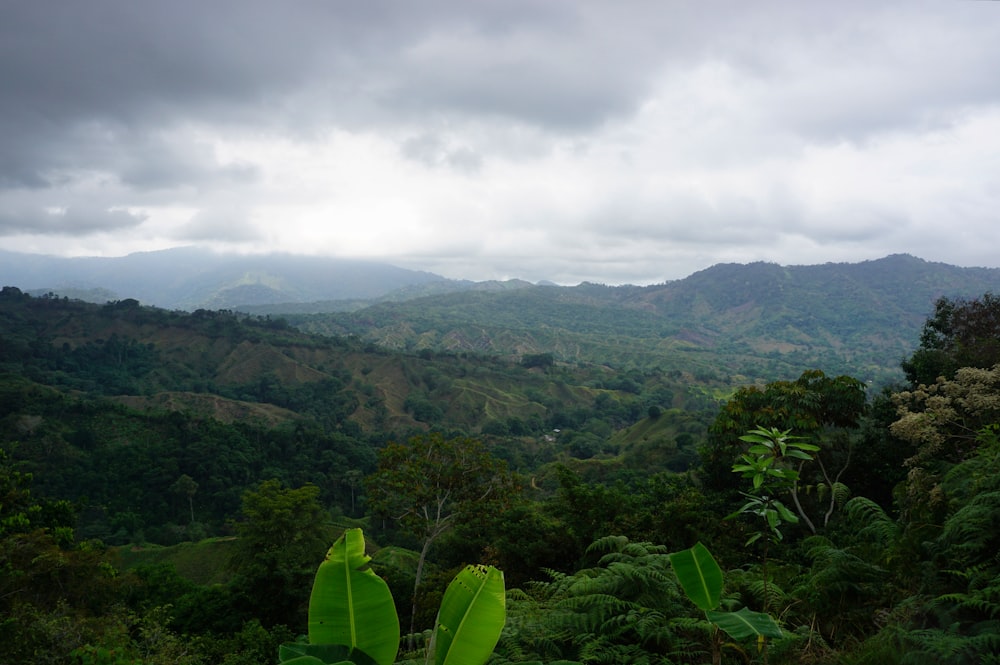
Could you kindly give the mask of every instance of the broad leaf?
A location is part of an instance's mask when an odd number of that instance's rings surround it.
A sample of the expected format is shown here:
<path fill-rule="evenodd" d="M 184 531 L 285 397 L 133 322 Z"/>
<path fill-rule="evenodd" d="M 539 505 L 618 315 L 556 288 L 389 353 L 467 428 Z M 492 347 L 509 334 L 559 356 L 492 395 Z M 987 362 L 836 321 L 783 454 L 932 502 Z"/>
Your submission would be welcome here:
<path fill-rule="evenodd" d="M 799 522 L 799 518 L 794 514 L 782 503 L 780 501 L 774 500 L 772 503 L 784 521 L 795 524 Z"/>
<path fill-rule="evenodd" d="M 807 453 L 799 450 L 792 449 L 787 451 L 785 456 L 788 457 L 799 459 L 807 461 L 811 461 L 813 457 Z"/>
<path fill-rule="evenodd" d="M 367 566 L 371 558 L 364 553 L 364 538 L 360 529 L 349 529 L 334 543 L 317 572 L 309 604 L 308 634 L 310 643 L 319 645 L 328 644 L 343 645 L 363 652 L 379 665 L 390 665 L 394 662 L 399 646 L 399 623 L 391 593 L 386 583 Z"/>
<path fill-rule="evenodd" d="M 448 587 L 442 599 L 433 640 L 434 665 L 479 665 L 488 659 L 498 640 L 505 622 L 505 589 L 503 572 L 491 566 L 467 566 L 455 578 Z"/>
<path fill-rule="evenodd" d="M 377 665 L 375 661 L 364 653 L 345 645 L 333 644 L 315 644 L 287 643 L 279 646 L 279 664 L 284 665 L 314 665 L 319 662 L 325 665 L 348 663 L 352 665 Z"/>
<path fill-rule="evenodd" d="M 719 606 L 721 599 L 723 580 L 722 570 L 706 547 L 699 542 L 689 549 L 670 554 L 669 560 L 681 585 L 688 597 L 696 606 L 705 611 L 711 610 Z"/>
<path fill-rule="evenodd" d="M 735 640 L 739 641 L 752 637 L 762 637 L 778 638 L 782 637 L 782 631 L 769 614 L 754 612 L 745 607 L 736 612 L 706 611 L 706 617 Z"/>

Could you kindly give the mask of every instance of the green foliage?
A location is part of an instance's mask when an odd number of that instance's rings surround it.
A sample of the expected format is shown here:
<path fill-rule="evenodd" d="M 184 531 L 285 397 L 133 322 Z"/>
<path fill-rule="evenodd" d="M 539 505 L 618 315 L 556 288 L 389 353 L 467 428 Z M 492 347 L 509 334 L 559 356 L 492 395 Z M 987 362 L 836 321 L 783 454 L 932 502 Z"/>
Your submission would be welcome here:
<path fill-rule="evenodd" d="M 796 381 L 777 381 L 769 383 L 763 389 L 753 386 L 741 388 L 724 404 L 710 428 L 710 442 L 703 455 L 703 464 L 708 475 L 707 480 L 715 487 L 721 488 L 728 485 L 723 471 L 728 472 L 734 462 L 747 447 L 742 437 L 750 430 L 756 428 L 795 431 L 806 437 L 816 436 L 828 428 L 856 428 L 866 409 L 866 385 L 850 376 L 828 377 L 820 370 L 805 371 Z"/>
<path fill-rule="evenodd" d="M 426 349 L 417 355 L 396 354 L 343 340 L 322 340 L 224 313 L 168 314 L 125 302 L 95 308 L 7 294 L 0 308 L 0 581 L 0 643 L 4 662 L 215 663 L 246 665 L 272 661 L 278 642 L 294 639 L 282 624 L 306 625 L 308 582 L 331 539 L 330 514 L 348 514 L 391 545 L 360 565 L 384 576 L 400 604 L 409 604 L 418 566 L 428 567 L 419 590 L 420 623 L 462 633 L 461 621 L 431 622 L 446 581 L 469 560 L 498 564 L 522 588 L 510 590 L 494 662 L 703 663 L 714 654 L 733 662 L 811 663 L 994 662 L 1000 625 L 998 398 L 1000 387 L 995 368 L 958 367 L 947 379 L 875 400 L 860 444 L 852 433 L 866 409 L 860 381 L 808 371 L 797 380 L 739 390 L 718 415 L 701 470 L 679 462 L 705 437 L 710 406 L 726 394 L 722 384 L 751 381 L 756 369 L 736 377 L 703 350 L 695 372 L 678 372 L 669 331 L 659 341 L 667 367 L 618 370 L 586 365 L 587 348 L 572 360 L 563 347 L 520 347 L 553 355 L 553 363 L 529 369 L 516 360 Z M 717 605 L 705 611 L 688 602 L 668 556 L 693 542 L 708 543 L 729 572 Z M 716 625 L 761 608 L 782 619 L 782 636 L 755 655 L 750 639 L 731 640 Z M 738 507 L 731 480 L 734 461 L 766 548 L 748 551 L 746 522 L 718 519 Z M 951 332 L 928 340 L 955 359 L 978 338 L 972 319 L 956 327 L 955 306 L 944 320 Z M 290 659 L 364 662 L 363 652 L 300 644 L 284 654 Z M 762 304 L 777 296 L 783 277 L 765 265 L 754 267 Z M 408 397 L 436 406 L 430 435 L 404 412 Z M 377 447 L 399 472 L 362 486 L 361 478 L 377 469 Z M 746 293 L 709 292 L 710 306 L 741 304 Z M 714 483 L 712 461 L 728 460 L 726 484 Z M 422 647 L 402 653 L 406 663 L 419 656 L 433 631 L 415 634 Z M 796 538 L 811 515 L 823 537 Z M 469 475 L 473 490 L 435 491 Z M 204 533 L 227 536 L 168 548 L 144 545 L 198 540 Z M 472 572 L 459 588 L 466 599 L 481 579 Z M 230 549 L 239 552 L 227 572 L 216 565 Z M 575 293 L 600 300 L 607 289 L 592 286 Z M 805 442 L 788 435 L 792 422 L 804 425 Z M 406 458 L 417 449 L 432 462 L 423 467 Z M 836 520 L 821 524 L 823 510 L 843 507 Z M 528 474 L 521 483 L 498 459 Z M 599 344 L 625 346 L 626 338 L 609 336 Z M 728 429 L 744 419 L 758 432 Z M 102 392 L 142 392 L 109 400 Z M 422 332 L 431 346 L 438 327 Z M 456 441 L 454 461 L 443 454 Z"/>
<path fill-rule="evenodd" d="M 422 578 L 424 564 L 431 545 L 443 534 L 451 530 L 459 522 L 473 523 L 493 520 L 511 506 L 520 491 L 515 478 L 509 471 L 505 462 L 492 456 L 480 441 L 467 437 L 444 438 L 439 432 L 413 437 L 405 444 L 390 443 L 379 452 L 379 468 L 366 481 L 371 509 L 376 516 L 392 519 L 419 541 L 421 548 L 414 583 L 414 601 L 410 634 L 414 633 L 417 614 L 417 594 Z"/>
<path fill-rule="evenodd" d="M 328 514 L 318 501 L 318 488 L 309 485 L 296 489 L 285 488 L 278 481 L 265 481 L 256 490 L 246 492 L 243 499 L 242 520 L 235 525 L 239 536 L 230 561 L 234 572 L 234 585 L 240 594 L 240 602 L 244 611 L 260 619 L 266 627 L 277 624 L 294 625 L 304 622 L 305 615 L 302 599 L 306 597 L 316 560 L 322 558 L 332 531 Z"/>
<path fill-rule="evenodd" d="M 345 663 L 357 665 L 390 665 L 396 657 L 399 645 L 399 622 L 388 585 L 367 566 L 372 559 L 365 553 L 365 541 L 361 529 L 348 529 L 330 548 L 326 557 L 317 570 L 309 604 L 308 643 L 284 643 L 279 650 L 280 663 L 299 665 Z M 485 663 L 494 649 L 505 622 L 505 590 L 502 572 L 490 566 L 468 566 L 459 572 L 445 591 L 428 652 L 437 665 L 465 664 L 474 665 Z"/>
<path fill-rule="evenodd" d="M 721 569 L 706 547 L 699 542 L 689 549 L 673 553 L 668 557 L 681 585 L 689 599 L 700 609 L 707 612 L 720 606 L 723 583 L 723 575 Z"/>
<path fill-rule="evenodd" d="M 781 529 L 782 523 L 798 523 L 799 519 L 777 498 L 779 493 L 791 492 L 794 498 L 799 475 L 797 470 L 789 467 L 790 463 L 799 463 L 813 460 L 811 453 L 819 450 L 818 446 L 804 442 L 801 437 L 790 436 L 790 431 L 781 431 L 776 428 L 757 428 L 740 437 L 741 441 L 752 444 L 738 463 L 733 465 L 733 472 L 742 474 L 742 478 L 751 480 L 751 491 L 743 494 L 747 500 L 741 508 L 730 517 L 740 514 L 754 515 L 762 520 L 765 530 L 757 531 L 747 542 L 748 546 L 766 533 L 773 542 L 779 542 L 783 536 Z"/>
<path fill-rule="evenodd" d="M 442 599 L 431 644 L 435 665 L 459 665 L 484 663 L 492 652 L 500 636 L 505 620 L 505 589 L 503 573 L 495 568 L 487 566 L 466 566 L 449 585 Z"/>
<path fill-rule="evenodd" d="M 978 298 L 955 298 L 941 297 L 936 301 L 934 314 L 926 321 L 921 334 L 919 348 L 901 364 L 908 381 L 915 387 L 921 384 L 931 385 L 940 377 L 951 379 L 957 370 L 964 367 L 989 368 L 1000 362 L 1000 297 L 988 292 Z"/>
<path fill-rule="evenodd" d="M 865 559 L 866 549 L 836 547 L 829 539 L 820 536 L 812 536 L 801 544 L 811 564 L 806 574 L 800 577 L 791 595 L 806 605 L 806 616 L 810 612 L 831 644 L 842 635 L 862 633 L 867 627 L 873 613 L 892 589 L 887 569 Z"/>
<path fill-rule="evenodd" d="M 399 624 L 389 587 L 367 565 L 370 559 L 365 553 L 364 537 L 360 529 L 348 529 L 330 548 L 325 559 L 316 573 L 309 604 L 308 619 L 308 636 L 310 644 L 337 644 L 364 651 L 379 665 L 389 665 L 395 657 L 399 642 Z"/>
<path fill-rule="evenodd" d="M 697 542 L 692 548 L 670 554 L 669 558 L 674 571 L 689 600 L 702 610 L 709 621 L 738 642 L 752 637 L 760 639 L 769 637 L 774 638 L 782 637 L 782 631 L 769 615 L 752 611 L 745 607 L 735 612 L 724 612 L 717 609 L 721 603 L 723 584 L 723 573 L 717 562 L 705 546 Z"/>
<path fill-rule="evenodd" d="M 498 650 L 500 655 L 514 661 L 556 661 L 562 659 L 581 662 L 634 663 L 672 662 L 700 653 L 698 629 L 674 620 L 684 614 L 684 605 L 664 547 L 645 542 L 633 542 L 621 536 L 609 536 L 595 541 L 588 549 L 589 553 L 601 556 L 596 566 L 582 569 L 570 575 L 550 571 L 550 580 L 529 583 L 523 591 L 511 594 L 509 605 L 510 620 Z"/>
<path fill-rule="evenodd" d="M 645 287 L 586 284 L 566 288 L 522 285 L 515 289 L 479 290 L 373 304 L 352 312 L 293 317 L 292 321 L 307 330 L 356 336 L 393 349 L 429 348 L 459 352 L 484 350 L 511 357 L 551 351 L 557 361 L 607 365 L 618 368 L 659 366 L 734 385 L 788 376 L 804 367 L 827 367 L 839 373 L 864 372 L 864 378 L 882 384 L 899 380 L 898 358 L 912 347 L 929 304 L 943 292 L 971 295 L 998 288 L 996 272 L 962 271 L 903 255 L 863 263 L 784 267 L 763 263 L 718 265 L 678 281 Z M 750 380 L 730 378 L 737 371 Z"/>

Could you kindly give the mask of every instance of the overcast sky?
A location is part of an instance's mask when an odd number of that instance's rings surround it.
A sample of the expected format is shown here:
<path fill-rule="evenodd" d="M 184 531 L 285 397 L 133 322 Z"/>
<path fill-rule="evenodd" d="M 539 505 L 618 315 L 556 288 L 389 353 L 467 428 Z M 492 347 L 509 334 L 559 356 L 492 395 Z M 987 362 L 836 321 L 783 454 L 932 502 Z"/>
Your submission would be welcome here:
<path fill-rule="evenodd" d="M 907 0 L 819 2 L 514 0 L 274 1 L 0 0 L 0 249 L 50 254 L 111 256 L 191 244 L 244 253 L 270 251 L 375 258 L 456 278 L 650 284 L 683 277 L 716 263 L 764 260 L 790 265 L 866 260 L 900 252 L 963 266 L 1000 266 L 1000 2 Z"/>

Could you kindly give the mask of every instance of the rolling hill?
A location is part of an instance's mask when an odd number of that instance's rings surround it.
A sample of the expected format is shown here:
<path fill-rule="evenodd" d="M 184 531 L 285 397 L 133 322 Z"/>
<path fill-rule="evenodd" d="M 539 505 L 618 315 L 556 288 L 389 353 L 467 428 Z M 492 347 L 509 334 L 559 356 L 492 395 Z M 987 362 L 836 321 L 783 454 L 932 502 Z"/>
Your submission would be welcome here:
<path fill-rule="evenodd" d="M 913 351 L 923 324 L 939 297 L 973 297 L 1000 290 L 1000 269 L 964 268 L 925 261 L 905 254 L 861 263 L 786 267 L 765 263 L 718 265 L 673 282 L 644 287 L 583 284 L 574 287 L 530 286 L 502 291 L 467 291 L 423 297 L 401 302 L 383 302 L 349 312 L 286 316 L 291 323 L 311 332 L 357 336 L 389 348 L 487 352 L 507 356 L 549 352 L 563 362 L 686 371 L 701 379 L 734 384 L 793 377 L 814 366 L 830 373 L 849 374 L 878 385 L 899 379 L 899 361 Z"/>

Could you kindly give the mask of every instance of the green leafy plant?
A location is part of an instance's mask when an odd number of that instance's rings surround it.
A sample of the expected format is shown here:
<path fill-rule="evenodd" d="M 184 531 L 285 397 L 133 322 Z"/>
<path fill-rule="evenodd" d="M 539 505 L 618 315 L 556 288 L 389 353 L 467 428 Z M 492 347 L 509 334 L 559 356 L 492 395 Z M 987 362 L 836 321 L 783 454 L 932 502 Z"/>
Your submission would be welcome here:
<path fill-rule="evenodd" d="M 793 460 L 801 462 L 813 460 L 811 453 L 819 450 L 818 446 L 804 442 L 800 437 L 790 436 L 790 430 L 783 431 L 776 428 L 757 428 L 740 437 L 741 441 L 752 444 L 732 468 L 734 473 L 741 473 L 743 478 L 751 480 L 751 492 L 743 493 L 747 501 L 732 517 L 741 514 L 755 515 L 763 520 L 766 530 L 757 531 L 746 543 L 751 544 L 767 533 L 771 541 L 779 541 L 783 538 L 780 526 L 784 523 L 798 523 L 799 518 L 787 508 L 776 495 L 787 490 L 797 503 L 796 485 L 800 473 L 786 465 Z"/>
<path fill-rule="evenodd" d="M 397 654 L 400 640 L 399 621 L 388 585 L 370 569 L 362 530 L 350 528 L 334 543 L 317 571 L 309 604 L 308 643 L 285 644 L 280 647 L 279 660 L 282 665 L 392 665 Z M 503 572 L 491 566 L 467 566 L 452 580 L 443 597 L 428 651 L 428 661 L 438 665 L 477 665 L 486 662 L 496 645 L 505 621 L 505 588 Z"/>
<path fill-rule="evenodd" d="M 700 609 L 705 612 L 706 619 L 737 642 L 756 637 L 759 649 L 763 646 L 765 638 L 780 638 L 784 634 L 770 615 L 752 611 L 745 607 L 734 612 L 720 610 L 723 586 L 723 572 L 711 553 L 702 543 L 698 542 L 692 548 L 670 554 L 669 559 L 681 586 L 688 598 Z M 721 662 L 720 641 L 716 638 L 713 642 L 713 663 Z"/>

